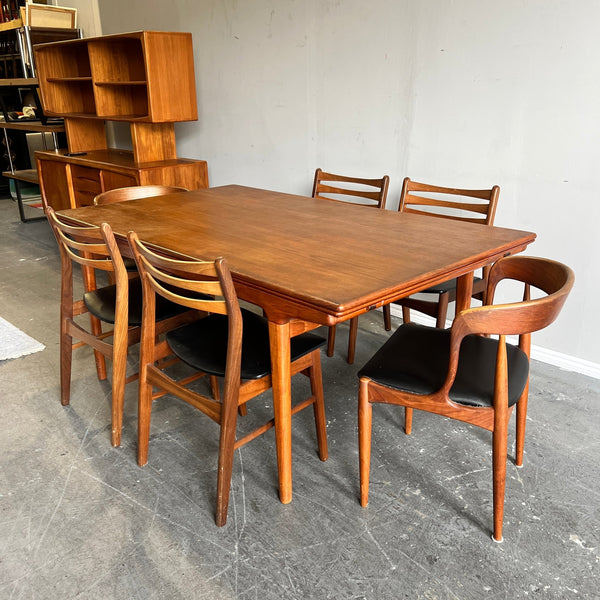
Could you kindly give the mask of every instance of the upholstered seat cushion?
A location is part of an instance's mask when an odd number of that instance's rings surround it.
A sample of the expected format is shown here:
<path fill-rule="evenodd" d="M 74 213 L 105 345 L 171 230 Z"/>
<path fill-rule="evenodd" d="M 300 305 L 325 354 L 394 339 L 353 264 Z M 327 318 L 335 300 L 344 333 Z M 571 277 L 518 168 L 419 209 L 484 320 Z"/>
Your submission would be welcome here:
<path fill-rule="evenodd" d="M 427 395 L 439 390 L 446 379 L 450 349 L 450 331 L 410 323 L 401 326 L 359 372 L 359 377 L 365 376 L 385 386 L 419 395 Z M 457 376 L 449 394 L 451 400 L 457 403 L 471 406 L 488 407 L 493 405 L 496 356 L 498 341 L 492 338 L 470 335 L 464 339 L 461 346 Z M 514 345 L 507 344 L 509 383 L 509 406 L 515 405 L 523 391 L 529 374 L 529 361 L 524 352 Z"/>
<path fill-rule="evenodd" d="M 116 300 L 116 285 L 109 285 L 84 294 L 83 298 L 87 308 L 96 317 L 105 322 L 114 324 Z M 140 278 L 129 279 L 129 305 L 128 322 L 130 326 L 141 326 L 143 296 Z M 169 301 L 157 294 L 156 299 L 156 320 L 159 321 L 182 313 L 190 309 Z"/>
<path fill-rule="evenodd" d="M 182 361 L 195 368 L 211 375 L 223 376 L 225 372 L 228 334 L 228 320 L 226 316 L 214 314 L 188 325 L 183 326 L 167 334 L 167 340 L 172 350 Z M 241 379 L 258 379 L 270 374 L 271 368 L 268 323 L 265 318 L 242 308 L 243 324 Z M 310 332 L 291 338 L 291 362 L 324 345 L 325 339 Z"/>
<path fill-rule="evenodd" d="M 440 283 L 421 291 L 418 293 L 433 294 L 439 294 L 451 291 L 456 289 L 457 285 L 457 279 L 456 278 Z M 479 277 L 474 277 L 473 282 L 474 284 L 483 280 Z"/>

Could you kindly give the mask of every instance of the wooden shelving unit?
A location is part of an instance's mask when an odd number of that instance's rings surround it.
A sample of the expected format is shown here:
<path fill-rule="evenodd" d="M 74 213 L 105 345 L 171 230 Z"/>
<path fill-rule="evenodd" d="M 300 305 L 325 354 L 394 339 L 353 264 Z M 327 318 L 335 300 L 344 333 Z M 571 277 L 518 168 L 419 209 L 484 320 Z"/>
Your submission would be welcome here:
<path fill-rule="evenodd" d="M 64 117 L 68 152 L 37 152 L 36 156 L 42 191 L 48 203 L 57 210 L 89 204 L 96 193 L 128 185 L 160 184 L 173 185 L 194 189 L 209 186 L 206 161 L 177 158 L 174 122 L 197 120 L 197 105 L 191 33 L 141 31 L 41 45 L 34 49 L 44 112 L 48 115 Z M 105 129 L 105 121 L 129 122 L 133 151 L 115 150 L 108 147 Z"/>

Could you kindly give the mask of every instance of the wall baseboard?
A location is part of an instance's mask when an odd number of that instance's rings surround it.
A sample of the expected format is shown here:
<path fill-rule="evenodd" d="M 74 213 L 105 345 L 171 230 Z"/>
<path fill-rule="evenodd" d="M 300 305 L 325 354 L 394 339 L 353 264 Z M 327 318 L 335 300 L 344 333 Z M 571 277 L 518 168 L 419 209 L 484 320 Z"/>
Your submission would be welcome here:
<path fill-rule="evenodd" d="M 569 371 L 585 375 L 598 379 L 600 379 L 600 364 L 585 360 L 551 350 L 538 346 L 532 344 L 531 353 L 531 358 L 560 368 Z"/>
<path fill-rule="evenodd" d="M 569 371 L 589 376 L 596 379 L 600 379 L 600 364 L 589 361 L 554 351 L 532 344 L 531 353 L 531 358 L 538 361 Z M 413 311 L 411 318 L 414 322 L 429 326 L 435 326 L 435 319 Z M 402 318 L 401 306 L 396 305 L 391 305 L 391 315 Z M 451 322 L 447 321 L 446 326 L 450 328 Z"/>

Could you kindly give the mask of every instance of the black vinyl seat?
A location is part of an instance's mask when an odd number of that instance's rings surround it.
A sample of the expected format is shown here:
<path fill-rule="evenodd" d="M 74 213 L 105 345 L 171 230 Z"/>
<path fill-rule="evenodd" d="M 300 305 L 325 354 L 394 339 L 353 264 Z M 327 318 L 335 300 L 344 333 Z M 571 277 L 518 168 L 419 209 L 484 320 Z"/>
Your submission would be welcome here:
<path fill-rule="evenodd" d="M 84 293 L 83 300 L 89 312 L 102 321 L 111 324 L 115 324 L 115 315 L 117 292 L 117 285 L 113 284 Z M 128 326 L 141 326 L 142 320 L 143 295 L 141 282 L 139 278 L 129 279 L 128 310 Z M 156 303 L 156 320 L 161 321 L 182 314 L 188 310 L 184 307 L 159 296 Z"/>
<path fill-rule="evenodd" d="M 189 366 L 208 374 L 223 377 L 226 371 L 228 319 L 225 315 L 213 314 L 194 323 L 183 326 L 168 333 L 167 340 L 174 354 Z M 263 317 L 248 310 L 242 309 L 243 329 L 240 376 L 242 380 L 261 379 L 271 373 L 271 358 L 269 342 L 268 321 Z M 305 333 L 291 339 L 291 361 L 293 362 L 325 345 L 325 339 L 312 333 Z"/>
<path fill-rule="evenodd" d="M 430 395 L 441 389 L 446 380 L 450 355 L 450 329 L 446 330 L 410 323 L 399 327 L 396 331 L 359 372 L 359 377 L 366 377 L 382 385 L 417 395 Z M 498 349 L 498 340 L 471 334 L 464 339 L 460 348 L 457 375 L 448 393 L 450 400 L 459 404 L 476 407 L 492 407 L 494 398 L 495 362 Z M 524 390 L 529 374 L 529 363 L 527 355 L 517 346 L 507 344 L 508 382 L 508 407 L 516 404 Z"/>

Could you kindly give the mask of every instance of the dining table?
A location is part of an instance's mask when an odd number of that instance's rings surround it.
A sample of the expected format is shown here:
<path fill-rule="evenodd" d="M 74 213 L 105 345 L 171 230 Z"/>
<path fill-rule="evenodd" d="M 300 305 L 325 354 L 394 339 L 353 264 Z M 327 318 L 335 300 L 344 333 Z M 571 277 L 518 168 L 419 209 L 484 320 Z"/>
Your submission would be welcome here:
<path fill-rule="evenodd" d="M 126 236 L 129 231 L 135 231 L 141 239 L 165 253 L 207 260 L 225 256 L 232 275 L 238 297 L 261 308 L 268 321 L 271 354 L 273 395 L 279 490 L 280 502 L 289 503 L 292 498 L 292 456 L 290 338 L 320 326 L 331 326 L 449 279 L 457 278 L 457 312 L 470 306 L 474 271 L 504 256 L 524 251 L 535 239 L 536 233 L 388 210 L 371 210 L 363 206 L 238 185 L 225 185 L 217 187 L 102 205 L 63 210 L 59 213 L 73 222 L 99 226 L 106 222 L 111 226 L 123 254 L 131 255 Z"/>

